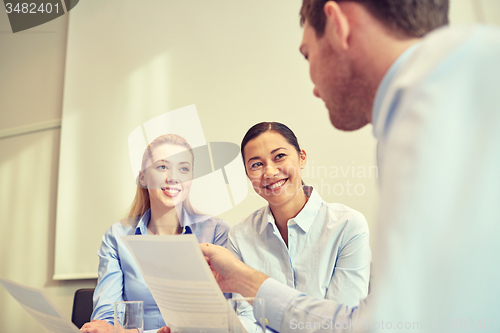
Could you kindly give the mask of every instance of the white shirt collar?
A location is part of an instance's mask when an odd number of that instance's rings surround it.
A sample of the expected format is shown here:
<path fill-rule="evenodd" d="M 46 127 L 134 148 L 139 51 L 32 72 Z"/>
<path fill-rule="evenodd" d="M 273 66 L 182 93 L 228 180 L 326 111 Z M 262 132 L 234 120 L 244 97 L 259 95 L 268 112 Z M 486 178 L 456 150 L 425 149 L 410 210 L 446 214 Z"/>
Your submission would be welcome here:
<path fill-rule="evenodd" d="M 376 139 L 380 141 L 387 129 L 387 127 L 392 119 L 392 112 L 394 108 L 390 106 L 382 109 L 389 87 L 401 67 L 419 47 L 422 43 L 418 43 L 411 46 L 402 53 L 394 62 L 384 76 L 377 90 L 373 105 L 372 114 L 373 133 Z"/>
<path fill-rule="evenodd" d="M 314 221 L 314 219 L 317 215 L 320 208 L 323 203 L 323 200 L 317 192 L 312 188 L 314 187 L 304 185 L 303 188 L 306 195 L 309 199 L 305 205 L 301 210 L 291 221 L 299 226 L 303 231 L 307 233 L 311 226 Z M 273 229 L 277 228 L 275 222 L 274 215 L 273 217 L 269 204 L 263 212 L 263 216 L 261 218 L 261 224 L 260 233 L 262 233 L 268 225 L 272 225 Z"/>
<path fill-rule="evenodd" d="M 209 217 L 205 215 L 198 215 L 192 216 L 183 208 L 181 213 L 180 224 L 183 228 L 183 234 L 186 233 L 186 227 L 191 227 L 193 224 L 207 220 Z M 151 209 L 148 209 L 143 215 L 140 219 L 137 225 L 136 229 L 135 234 L 148 235 L 147 229 L 151 216 Z"/>

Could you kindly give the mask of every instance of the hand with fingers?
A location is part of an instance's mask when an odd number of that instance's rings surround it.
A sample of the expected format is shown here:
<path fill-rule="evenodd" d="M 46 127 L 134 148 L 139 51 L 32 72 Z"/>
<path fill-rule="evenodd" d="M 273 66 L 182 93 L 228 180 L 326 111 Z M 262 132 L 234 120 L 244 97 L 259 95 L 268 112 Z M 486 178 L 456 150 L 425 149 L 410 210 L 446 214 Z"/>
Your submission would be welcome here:
<path fill-rule="evenodd" d="M 249 267 L 238 259 L 227 249 L 223 247 L 207 243 L 203 243 L 199 245 L 212 272 L 219 286 L 223 292 L 235 292 L 247 297 L 254 297 L 262 284 L 268 277 L 268 276 L 260 272 Z"/>
<path fill-rule="evenodd" d="M 90 333 L 114 333 L 114 326 L 103 320 L 97 320 L 95 319 L 90 322 L 86 323 L 79 329 L 83 332 Z"/>

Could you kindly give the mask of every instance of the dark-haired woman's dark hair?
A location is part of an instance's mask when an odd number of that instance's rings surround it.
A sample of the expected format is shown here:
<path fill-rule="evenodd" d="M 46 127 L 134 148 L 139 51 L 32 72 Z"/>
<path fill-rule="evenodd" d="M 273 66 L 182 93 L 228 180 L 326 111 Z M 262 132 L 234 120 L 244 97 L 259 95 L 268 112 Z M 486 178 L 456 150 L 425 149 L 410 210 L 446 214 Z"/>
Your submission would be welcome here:
<path fill-rule="evenodd" d="M 295 149 L 300 156 L 301 150 L 297 139 L 295 135 L 291 129 L 285 125 L 281 123 L 277 122 L 261 122 L 251 127 L 247 132 L 242 140 L 241 145 L 241 153 L 244 165 L 246 165 L 245 160 L 244 153 L 244 149 L 248 142 L 266 132 L 272 131 L 278 133 L 284 137 Z M 302 181 L 302 185 L 305 185 L 304 181 Z"/>
<path fill-rule="evenodd" d="M 272 131 L 281 134 L 296 150 L 300 155 L 301 151 L 297 138 L 291 129 L 285 125 L 281 123 L 277 122 L 262 122 L 253 126 L 248 130 L 243 139 L 241 143 L 241 154 L 243 159 L 243 163 L 245 164 L 244 149 L 248 142 L 266 132 Z"/>

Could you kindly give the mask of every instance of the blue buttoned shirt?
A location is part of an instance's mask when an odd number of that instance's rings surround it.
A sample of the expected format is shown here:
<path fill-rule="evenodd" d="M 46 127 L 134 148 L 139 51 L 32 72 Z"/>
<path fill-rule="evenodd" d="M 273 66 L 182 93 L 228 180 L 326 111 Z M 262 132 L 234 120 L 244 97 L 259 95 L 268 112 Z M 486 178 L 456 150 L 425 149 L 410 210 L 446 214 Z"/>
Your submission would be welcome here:
<path fill-rule="evenodd" d="M 325 202 L 311 186 L 304 186 L 304 191 L 309 198 L 306 204 L 297 216 L 288 221 L 288 248 L 282 238 L 269 206 L 265 206 L 252 214 L 245 220 L 232 228 L 229 235 L 229 248 L 237 257 L 251 267 L 264 273 L 273 279 L 313 297 L 332 300 L 351 305 L 357 305 L 359 300 L 367 296 L 369 282 L 371 254 L 369 243 L 369 232 L 366 220 L 362 214 L 342 204 Z M 250 308 L 239 308 L 240 317 L 249 331 L 254 330 L 250 324 L 253 320 Z M 274 308 L 265 306 L 267 318 L 277 316 L 273 312 Z"/>
<path fill-rule="evenodd" d="M 106 231 L 103 237 L 101 246 L 97 253 L 100 259 L 98 273 L 99 279 L 94 294 L 94 308 L 92 319 L 104 320 L 113 325 L 114 318 L 114 302 L 140 300 L 144 301 L 144 330 L 154 332 L 166 325 L 156 304 L 132 255 L 120 237 L 128 235 L 148 235 L 147 226 L 150 220 L 151 213 L 149 209 L 137 222 L 127 220 L 115 223 Z M 222 246 L 226 246 L 230 226 L 223 220 L 203 215 L 192 215 L 183 210 L 180 222 L 183 227 L 183 234 L 193 233 L 201 244 L 205 242 Z"/>

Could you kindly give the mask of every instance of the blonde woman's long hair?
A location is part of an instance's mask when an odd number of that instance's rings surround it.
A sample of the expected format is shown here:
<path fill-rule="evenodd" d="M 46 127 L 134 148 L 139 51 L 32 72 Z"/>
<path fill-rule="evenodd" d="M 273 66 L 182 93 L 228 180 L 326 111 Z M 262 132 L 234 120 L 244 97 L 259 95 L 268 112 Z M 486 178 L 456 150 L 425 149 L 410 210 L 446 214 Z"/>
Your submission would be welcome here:
<path fill-rule="evenodd" d="M 188 149 L 192 156 L 193 160 L 193 169 L 194 167 L 194 156 L 192 148 L 184 138 L 176 134 L 167 134 L 158 137 L 150 143 L 150 144 L 146 149 L 143 155 L 141 166 L 142 173 L 144 172 L 149 161 L 153 160 L 153 156 L 152 152 L 155 148 L 164 144 L 168 144 L 180 146 Z M 134 199 L 127 216 L 127 220 L 137 221 L 150 207 L 150 199 L 148 189 L 140 186 L 138 181 L 137 183 L 137 187 Z M 188 196 L 183 203 L 183 207 L 189 214 L 200 214 L 192 205 Z"/>

